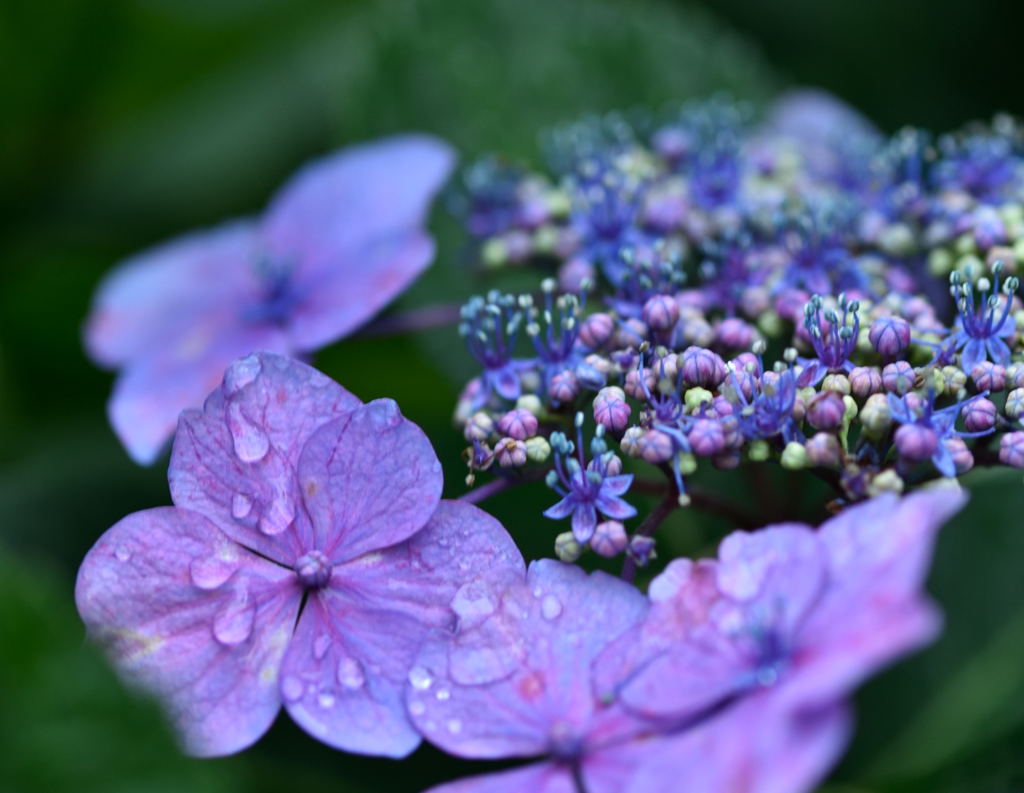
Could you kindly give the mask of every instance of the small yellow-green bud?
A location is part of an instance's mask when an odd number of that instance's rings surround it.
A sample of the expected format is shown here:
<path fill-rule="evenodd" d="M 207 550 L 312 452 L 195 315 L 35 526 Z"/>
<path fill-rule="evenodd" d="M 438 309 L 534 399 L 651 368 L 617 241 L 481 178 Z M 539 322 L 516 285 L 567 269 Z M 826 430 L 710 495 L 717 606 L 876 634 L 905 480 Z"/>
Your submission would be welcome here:
<path fill-rule="evenodd" d="M 808 456 L 806 450 L 803 445 L 795 441 L 791 441 L 786 445 L 781 456 L 781 465 L 785 468 L 791 470 L 798 470 L 807 467 L 808 463 Z"/>
<path fill-rule="evenodd" d="M 517 399 L 516 404 L 516 408 L 526 410 L 535 416 L 540 416 L 544 411 L 543 402 L 534 394 L 524 394 Z"/>
<path fill-rule="evenodd" d="M 695 387 L 687 390 L 684 397 L 685 406 L 689 412 L 696 412 L 699 408 L 701 404 L 709 403 L 713 400 L 713 396 L 711 392 L 701 387 Z"/>
<path fill-rule="evenodd" d="M 784 327 L 781 317 L 774 311 L 765 311 L 759 315 L 756 323 L 759 330 L 766 336 L 770 338 L 776 338 L 782 335 Z"/>
<path fill-rule="evenodd" d="M 953 267 L 954 260 L 952 255 L 948 250 L 941 248 L 937 248 L 930 253 L 928 259 L 928 269 L 930 274 L 934 277 L 943 279 L 947 278 Z"/>
<path fill-rule="evenodd" d="M 542 436 L 536 436 L 525 439 L 526 453 L 529 461 L 537 463 L 543 463 L 550 457 L 551 449 L 547 439 Z"/>
<path fill-rule="evenodd" d="M 756 462 L 762 462 L 768 459 L 770 455 L 770 447 L 766 440 L 757 439 L 751 442 L 748 447 L 748 456 L 751 461 Z"/>
<path fill-rule="evenodd" d="M 903 492 L 904 487 L 904 483 L 901 477 L 892 469 L 888 469 L 875 476 L 868 485 L 867 492 L 872 497 L 888 492 L 899 494 Z"/>
<path fill-rule="evenodd" d="M 481 259 L 483 264 L 488 268 L 497 269 L 504 265 L 508 259 L 508 251 L 505 243 L 501 238 L 495 237 L 486 241 L 483 245 L 481 251 Z"/>
<path fill-rule="evenodd" d="M 680 453 L 677 457 L 677 465 L 681 475 L 686 476 L 694 473 L 697 469 L 697 458 L 692 454 L 684 453 Z"/>
<path fill-rule="evenodd" d="M 573 563 L 577 561 L 582 554 L 583 548 L 570 530 L 557 535 L 555 542 L 555 553 L 558 559 L 567 563 Z"/>
<path fill-rule="evenodd" d="M 877 438 L 884 434 L 891 427 L 892 419 L 886 394 L 874 394 L 869 396 L 859 414 L 860 422 L 866 432 Z"/>
<path fill-rule="evenodd" d="M 844 396 L 851 394 L 851 385 L 847 376 L 843 374 L 827 374 L 823 380 L 821 385 L 822 391 L 832 391 Z"/>

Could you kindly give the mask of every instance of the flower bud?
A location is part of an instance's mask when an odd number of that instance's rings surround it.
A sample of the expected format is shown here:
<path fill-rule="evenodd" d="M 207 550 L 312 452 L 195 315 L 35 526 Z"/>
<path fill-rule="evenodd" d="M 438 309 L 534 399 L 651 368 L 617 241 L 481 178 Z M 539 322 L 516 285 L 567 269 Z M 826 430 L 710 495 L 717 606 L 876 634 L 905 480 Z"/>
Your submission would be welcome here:
<path fill-rule="evenodd" d="M 918 462 L 927 460 L 933 456 L 937 450 L 939 441 L 936 431 L 929 427 L 916 423 L 910 423 L 899 426 L 895 433 L 894 440 L 897 449 L 901 457 L 909 461 Z"/>
<path fill-rule="evenodd" d="M 1010 388 L 1024 388 L 1024 364 L 1020 363 L 1011 363 L 1006 369 L 1007 382 Z"/>
<path fill-rule="evenodd" d="M 634 535 L 629 542 L 629 556 L 634 559 L 637 565 L 641 567 L 645 566 L 656 557 L 655 542 L 653 538 L 641 535 Z"/>
<path fill-rule="evenodd" d="M 716 340 L 725 347 L 736 350 L 749 348 L 755 338 L 755 333 L 752 327 L 741 319 L 733 317 L 722 320 L 716 328 Z"/>
<path fill-rule="evenodd" d="M 892 423 L 891 411 L 886 398 L 885 394 L 873 394 L 868 398 L 859 414 L 859 419 L 861 424 L 869 434 L 877 438 L 888 431 Z"/>
<path fill-rule="evenodd" d="M 497 424 L 499 431 L 516 440 L 523 440 L 536 434 L 538 429 L 538 422 L 536 417 L 529 411 L 517 408 L 506 413 L 499 419 Z"/>
<path fill-rule="evenodd" d="M 551 377 L 548 386 L 548 393 L 553 402 L 561 404 L 573 402 L 580 392 L 580 385 L 575 375 L 569 371 L 563 371 L 557 373 Z"/>
<path fill-rule="evenodd" d="M 585 258 L 576 256 L 569 259 L 560 266 L 558 272 L 558 278 L 559 286 L 562 291 L 577 294 L 583 291 L 585 284 L 594 282 L 596 275 L 594 266 Z"/>
<path fill-rule="evenodd" d="M 642 318 L 651 330 L 663 334 L 671 330 L 676 324 L 680 315 L 679 307 L 674 298 L 668 295 L 654 295 L 646 301 L 642 309 Z"/>
<path fill-rule="evenodd" d="M 597 523 L 589 546 L 602 557 L 611 558 L 621 553 L 627 548 L 629 541 L 625 528 L 621 522 L 614 520 Z"/>
<path fill-rule="evenodd" d="M 863 399 L 882 390 L 882 379 L 880 370 L 876 367 L 856 367 L 849 373 L 850 393 L 858 398 Z"/>
<path fill-rule="evenodd" d="M 724 433 L 721 424 L 713 419 L 698 419 L 693 425 L 687 437 L 694 453 L 699 456 L 710 457 L 721 453 L 726 445 Z"/>
<path fill-rule="evenodd" d="M 593 416 L 596 423 L 612 433 L 619 434 L 627 427 L 632 408 L 625 400 L 625 393 L 618 386 L 610 386 L 601 389 L 593 401 Z"/>
<path fill-rule="evenodd" d="M 966 373 L 954 366 L 944 366 L 941 370 L 944 382 L 944 393 L 954 397 L 961 392 L 965 387 L 968 379 Z"/>
<path fill-rule="evenodd" d="M 1024 416 L 1024 388 L 1014 388 L 1007 396 L 1004 408 L 1005 414 L 1012 419 L 1018 419 Z"/>
<path fill-rule="evenodd" d="M 807 467 L 809 463 L 807 451 L 803 445 L 795 441 L 791 441 L 785 447 L 782 453 L 780 462 L 783 467 L 789 470 L 798 470 Z"/>
<path fill-rule="evenodd" d="M 695 387 L 687 390 L 684 395 L 684 403 L 688 412 L 694 413 L 699 409 L 701 405 L 712 403 L 714 398 L 711 392 L 703 388 Z"/>
<path fill-rule="evenodd" d="M 495 457 L 500 467 L 504 468 L 519 467 L 523 465 L 527 462 L 527 449 L 524 442 L 511 437 L 504 437 L 495 445 Z"/>
<path fill-rule="evenodd" d="M 1001 391 L 1006 385 L 1006 368 L 986 360 L 977 364 L 971 372 L 971 378 L 979 390 L 992 392 Z"/>
<path fill-rule="evenodd" d="M 639 456 L 648 463 L 655 464 L 666 462 L 671 459 L 674 449 L 674 444 L 672 438 L 664 432 L 652 429 L 643 433 L 638 442 Z"/>
<path fill-rule="evenodd" d="M 647 393 L 651 393 L 655 390 L 657 383 L 656 373 L 649 367 L 644 367 L 643 370 L 637 369 L 632 369 L 627 372 L 624 383 L 624 389 L 627 394 L 634 399 L 643 400 L 647 399 Z M 641 370 L 643 374 L 643 378 L 641 381 Z"/>
<path fill-rule="evenodd" d="M 641 440 L 646 432 L 643 428 L 636 426 L 632 426 L 625 430 L 620 443 L 620 448 L 623 453 L 632 458 L 638 458 L 641 454 Z"/>
<path fill-rule="evenodd" d="M 544 411 L 543 404 L 538 396 L 534 394 L 523 394 L 516 400 L 516 409 L 525 410 L 531 413 L 535 416 L 540 416 Z"/>
<path fill-rule="evenodd" d="M 910 325 L 906 320 L 899 317 L 880 317 L 871 324 L 868 336 L 870 342 L 874 348 L 885 361 L 891 361 L 900 356 L 909 346 L 911 333 Z"/>
<path fill-rule="evenodd" d="M 807 421 L 816 429 L 826 431 L 834 431 L 841 427 L 846 409 L 843 399 L 840 395 L 830 391 L 824 391 L 815 395 L 810 401 L 807 407 L 806 416 Z"/>
<path fill-rule="evenodd" d="M 486 439 L 494 430 L 494 422 L 488 414 L 482 411 L 478 411 L 472 415 L 466 423 L 464 429 L 464 436 L 466 440 L 472 442 L 473 440 L 482 441 Z"/>
<path fill-rule="evenodd" d="M 753 462 L 762 462 L 769 459 L 771 452 L 771 448 L 767 441 L 759 439 L 750 442 L 747 449 L 748 459 Z"/>
<path fill-rule="evenodd" d="M 726 377 L 727 373 L 725 364 L 721 357 L 712 351 L 701 347 L 692 346 L 685 349 L 681 356 L 681 370 L 683 382 L 689 387 L 717 388 Z"/>
<path fill-rule="evenodd" d="M 824 432 L 819 432 L 806 441 L 805 448 L 808 462 L 811 466 L 833 468 L 837 468 L 840 463 L 840 446 L 836 435 Z"/>
<path fill-rule="evenodd" d="M 951 455 L 957 474 L 963 474 L 970 470 L 974 464 L 974 459 L 973 455 L 962 438 L 954 436 L 941 441 Z"/>
<path fill-rule="evenodd" d="M 576 562 L 582 554 L 583 549 L 571 531 L 558 534 L 555 540 L 555 553 L 558 559 L 569 564 Z"/>
<path fill-rule="evenodd" d="M 996 421 L 997 409 L 994 403 L 985 398 L 971 400 L 964 408 L 962 413 L 967 430 L 971 432 L 978 432 L 990 430 L 994 427 Z"/>
<path fill-rule="evenodd" d="M 1024 432 L 1020 431 L 1015 431 L 1004 434 L 1001 438 L 1000 442 L 999 459 L 1005 464 L 1017 468 L 1024 468 Z"/>
<path fill-rule="evenodd" d="M 529 461 L 536 463 L 544 463 L 550 456 L 551 452 L 551 448 L 547 439 L 542 436 L 534 436 L 525 440 L 526 451 Z"/>
<path fill-rule="evenodd" d="M 840 394 L 842 396 L 846 396 L 850 394 L 852 389 L 851 383 L 845 374 L 827 374 L 822 381 L 821 386 L 821 391 L 828 391 Z"/>
<path fill-rule="evenodd" d="M 603 348 L 612 337 L 615 330 L 615 323 L 610 315 L 603 313 L 595 313 L 584 319 L 580 326 L 579 339 L 586 347 L 595 350 Z"/>
<path fill-rule="evenodd" d="M 903 492 L 904 487 L 904 483 L 901 477 L 892 469 L 886 469 L 872 478 L 868 486 L 867 492 L 870 497 L 875 497 L 883 493 L 889 492 L 899 494 Z"/>
<path fill-rule="evenodd" d="M 914 369 L 905 361 L 896 361 L 885 366 L 882 371 L 882 380 L 883 386 L 886 391 L 900 395 L 904 394 L 912 390 L 916 376 Z"/>

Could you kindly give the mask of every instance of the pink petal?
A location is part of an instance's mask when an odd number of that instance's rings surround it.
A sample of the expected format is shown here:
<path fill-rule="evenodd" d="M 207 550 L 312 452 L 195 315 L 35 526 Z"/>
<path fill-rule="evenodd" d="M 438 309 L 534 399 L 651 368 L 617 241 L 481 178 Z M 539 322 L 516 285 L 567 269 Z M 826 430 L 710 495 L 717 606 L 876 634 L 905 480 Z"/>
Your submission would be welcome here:
<path fill-rule="evenodd" d="M 298 477 L 307 510 L 312 522 L 312 537 L 303 537 L 306 547 L 319 549 L 336 563 L 354 559 L 365 553 L 392 545 L 410 537 L 424 526 L 437 507 L 443 483 L 441 466 L 428 439 L 417 426 L 403 417 L 394 401 L 384 399 L 356 408 L 338 420 L 324 425 L 306 442 L 298 467 Z"/>
<path fill-rule="evenodd" d="M 197 320 L 203 323 L 203 316 L 229 314 L 224 308 L 239 305 L 243 296 L 256 285 L 253 268 L 256 248 L 255 230 L 252 221 L 235 221 L 216 228 L 188 234 L 131 257 L 110 273 L 98 288 L 84 334 L 89 355 L 100 364 L 114 367 L 163 345 L 184 343 Z"/>
<path fill-rule="evenodd" d="M 277 683 L 281 660 L 290 637 L 301 596 L 291 573 L 240 548 L 200 514 L 175 508 L 158 508 L 130 515 L 108 530 L 88 553 L 79 571 L 76 589 L 77 607 L 92 636 L 102 642 L 126 678 L 161 697 L 190 754 L 205 756 L 230 754 L 251 745 L 268 729 L 280 706 Z"/>
<path fill-rule="evenodd" d="M 129 362 L 118 377 L 108 405 L 108 412 L 112 426 L 133 459 L 142 464 L 152 463 L 173 433 L 181 413 L 190 408 L 197 408 L 222 379 L 225 370 L 233 360 L 256 349 L 283 349 L 285 342 L 281 332 L 270 328 L 238 329 L 228 313 L 209 313 L 197 318 L 181 336 L 166 341 L 160 349 L 152 354 Z"/>
<path fill-rule="evenodd" d="M 410 668 L 427 629 L 409 617 L 394 612 L 355 608 L 329 589 L 324 589 L 309 598 L 282 666 L 281 691 L 286 708 L 298 724 L 316 738 L 336 748 L 356 753 L 403 757 L 415 749 L 421 740 L 405 714 L 403 692 Z"/>
<path fill-rule="evenodd" d="M 333 574 L 332 587 L 354 601 L 371 607 L 399 611 L 424 624 L 446 629 L 454 627 L 453 612 L 462 622 L 488 616 L 493 612 L 495 596 L 492 590 L 496 582 L 524 581 L 525 565 L 513 540 L 498 521 L 477 507 L 458 501 L 441 501 L 426 526 L 406 541 L 380 551 L 366 554 L 336 567 Z"/>
<path fill-rule="evenodd" d="M 546 753 L 554 742 L 571 741 L 587 744 L 613 740 L 638 729 L 633 719 L 616 707 L 597 702 L 591 692 L 590 665 L 604 646 L 641 619 L 647 604 L 636 589 L 600 572 L 588 576 L 578 568 L 545 559 L 530 565 L 527 584 L 510 587 L 494 600 L 494 614 L 450 641 L 428 642 L 410 676 L 407 699 L 410 716 L 426 738 L 450 753 L 467 757 L 527 756 Z M 505 665 L 494 667 L 499 674 L 467 680 L 460 672 L 463 668 L 488 668 L 489 663 Z"/>
<path fill-rule="evenodd" d="M 295 262 L 300 284 L 347 261 L 353 273 L 365 274 L 358 262 L 344 255 L 364 251 L 368 243 L 406 234 L 416 229 L 424 222 L 433 196 L 447 178 L 454 162 L 453 151 L 440 140 L 424 135 L 404 135 L 351 147 L 310 163 L 300 170 L 275 196 L 264 218 L 263 239 L 269 250 L 285 261 Z"/>
<path fill-rule="evenodd" d="M 524 767 L 461 779 L 430 788 L 426 793 L 522 793 L 527 790 L 531 793 L 577 793 L 569 772 L 564 766 L 559 766 L 553 763 L 535 763 Z M 592 790 L 588 786 L 588 793 L 603 793 L 596 788 Z"/>
<path fill-rule="evenodd" d="M 223 384 L 210 395 L 202 411 L 190 410 L 182 415 L 172 453 L 168 479 L 175 504 L 207 515 L 226 534 L 242 544 L 289 567 L 306 550 L 298 535 L 311 533 L 294 525 L 306 521 L 295 481 L 295 466 L 305 442 L 317 428 L 359 405 L 358 399 L 315 369 L 291 359 L 269 353 L 257 353 L 235 361 L 224 375 Z"/>

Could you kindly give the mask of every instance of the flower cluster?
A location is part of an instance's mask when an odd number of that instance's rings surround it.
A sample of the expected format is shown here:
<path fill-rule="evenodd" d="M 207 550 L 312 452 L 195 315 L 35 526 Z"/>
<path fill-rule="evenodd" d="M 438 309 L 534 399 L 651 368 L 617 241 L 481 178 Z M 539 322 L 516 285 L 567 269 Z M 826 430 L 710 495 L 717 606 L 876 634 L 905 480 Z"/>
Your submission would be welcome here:
<path fill-rule="evenodd" d="M 572 532 L 557 539 L 561 558 L 573 561 L 587 544 L 601 554 L 650 555 L 646 537 L 621 525 L 635 511 L 622 500 L 632 484 L 618 454 L 666 472 L 683 506 L 689 503 L 687 479 L 703 465 L 731 470 L 747 461 L 773 461 L 788 469 L 813 469 L 833 486 L 838 503 L 854 503 L 884 492 L 904 492 L 933 478 L 957 476 L 980 464 L 1024 465 L 1024 315 L 1016 274 L 1024 257 L 1024 132 L 1005 117 L 935 139 L 922 131 L 905 130 L 887 139 L 849 109 L 822 94 L 802 93 L 784 98 L 757 124 L 748 109 L 722 100 L 691 104 L 662 124 L 644 128 L 615 116 L 589 119 L 549 136 L 551 175 L 504 169 L 501 182 L 508 207 L 478 236 L 481 261 L 490 266 L 532 266 L 545 273 L 538 296 L 494 293 L 467 306 L 467 316 L 490 316 L 489 331 L 467 322 L 464 333 L 485 368 L 459 399 L 455 418 L 470 443 L 470 482 L 484 469 L 512 481 L 545 478 L 563 498 L 546 516 L 572 519 Z M 500 347 L 500 389 L 493 369 L 477 349 Z M 589 463 L 583 459 L 584 431 L 600 449 Z M 565 437 L 576 426 L 576 459 Z M 626 462 L 641 482 L 642 465 Z M 594 510 L 608 522 L 595 529 Z M 523 327 L 534 344 L 519 343 Z"/>

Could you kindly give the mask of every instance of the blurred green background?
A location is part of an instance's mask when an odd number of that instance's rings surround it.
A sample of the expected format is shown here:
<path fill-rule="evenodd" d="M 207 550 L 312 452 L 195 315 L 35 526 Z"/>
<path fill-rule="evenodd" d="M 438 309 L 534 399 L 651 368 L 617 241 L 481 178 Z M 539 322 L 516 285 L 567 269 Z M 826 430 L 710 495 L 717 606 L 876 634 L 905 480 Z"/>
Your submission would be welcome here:
<path fill-rule="evenodd" d="M 78 337 L 93 288 L 104 271 L 128 253 L 183 230 L 259 210 L 275 187 L 304 159 L 349 142 L 409 128 L 431 131 L 450 139 L 468 160 L 493 149 L 532 158 L 539 129 L 587 111 L 667 104 L 721 90 L 760 103 L 788 85 L 819 85 L 840 94 L 887 130 L 909 122 L 944 129 L 999 110 L 1024 111 L 1024 95 L 1017 89 L 1020 4 L 1001 2 L 742 0 L 675 3 L 646 0 L 476 0 L 472 2 L 326 2 L 322 0 L 5 0 L 0 6 L 0 522 L 0 791 L 336 791 L 414 791 L 485 766 L 454 761 L 427 747 L 402 763 L 343 755 L 308 739 L 283 716 L 260 744 L 236 757 L 200 762 L 179 757 L 154 705 L 122 690 L 100 657 L 84 643 L 71 595 L 77 563 L 98 535 L 127 512 L 167 502 L 165 462 L 140 470 L 121 451 L 103 417 L 111 377 L 85 361 Z M 1024 528 L 1024 488 L 1017 473 L 978 472 L 970 477 L 974 501 L 944 532 L 930 585 L 947 614 L 947 633 L 935 646 L 874 680 L 858 695 L 859 729 L 849 755 L 827 784 L 832 793 L 1024 791 Z M 323 351 L 317 364 L 364 399 L 390 395 L 431 436 L 446 467 L 449 497 L 462 492 L 458 437 L 448 418 L 469 360 L 451 355 L 453 328 L 418 338 L 355 338 Z M 433 222 L 441 243 L 439 260 L 429 275 L 401 299 L 398 308 L 462 299 L 481 285 L 465 272 L 458 232 L 440 209 Z M 530 558 L 547 554 L 556 528 L 538 513 L 552 499 L 539 484 L 486 505 L 506 523 Z M 665 553 L 708 550 L 729 526 L 678 516 L 665 529 Z"/>

